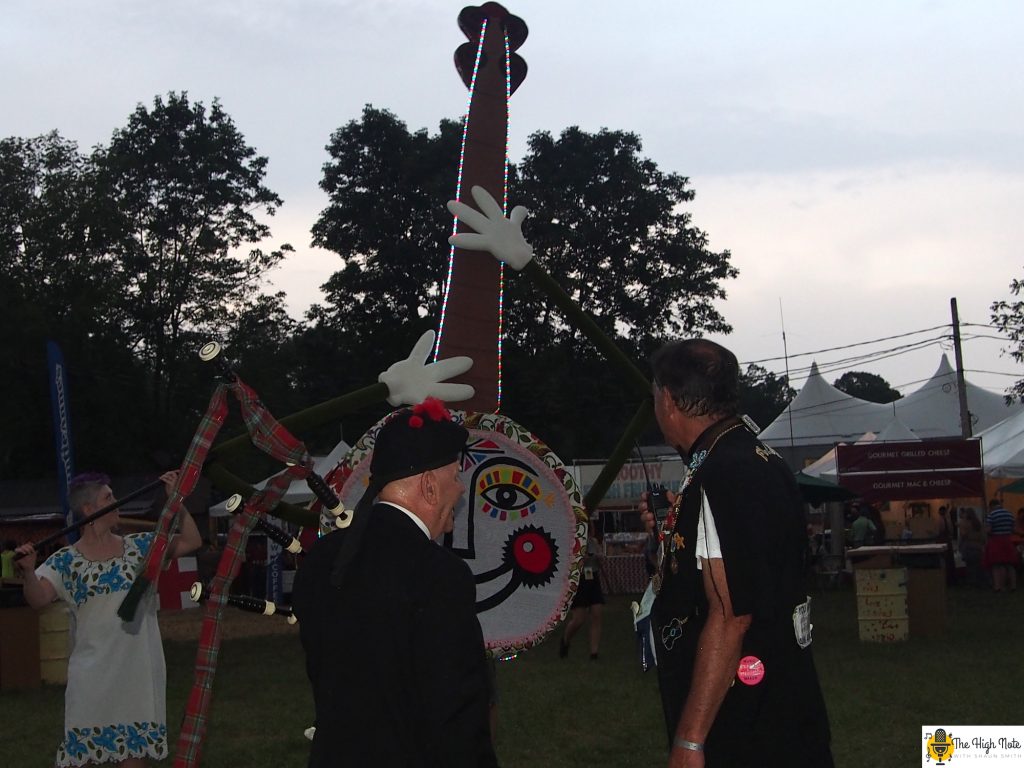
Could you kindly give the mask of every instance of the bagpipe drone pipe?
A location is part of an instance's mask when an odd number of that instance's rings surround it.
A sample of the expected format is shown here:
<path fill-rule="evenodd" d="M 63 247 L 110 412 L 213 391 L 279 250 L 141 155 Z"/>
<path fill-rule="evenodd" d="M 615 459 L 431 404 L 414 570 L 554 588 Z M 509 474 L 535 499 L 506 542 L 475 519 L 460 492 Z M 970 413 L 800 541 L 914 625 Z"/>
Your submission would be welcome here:
<path fill-rule="evenodd" d="M 271 601 L 251 596 L 239 595 L 227 595 L 226 603 L 243 611 L 268 616 L 278 615 L 284 617 L 289 624 L 296 624 L 297 620 L 290 607 L 279 605 Z M 190 597 L 193 602 L 199 603 L 208 599 L 210 594 L 209 587 L 198 581 L 192 584 L 190 590 Z"/>

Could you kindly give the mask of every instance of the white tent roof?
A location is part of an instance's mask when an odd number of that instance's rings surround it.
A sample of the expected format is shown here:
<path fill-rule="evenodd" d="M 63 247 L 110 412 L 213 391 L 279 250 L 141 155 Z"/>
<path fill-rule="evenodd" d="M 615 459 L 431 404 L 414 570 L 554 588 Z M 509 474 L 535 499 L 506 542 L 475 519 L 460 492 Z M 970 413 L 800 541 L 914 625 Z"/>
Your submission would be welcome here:
<path fill-rule="evenodd" d="M 896 415 L 877 436 L 875 440 L 881 442 L 906 441 L 920 441 L 921 439 Z"/>
<path fill-rule="evenodd" d="M 896 402 L 896 413 L 920 438 L 959 437 L 961 433 L 958 390 L 955 370 L 950 366 L 947 356 L 943 355 L 937 370 L 923 386 Z M 965 380 L 967 402 L 972 421 L 972 433 L 977 433 L 998 423 L 1020 409 L 1020 405 L 1008 407 L 1002 395 L 976 386 Z"/>
<path fill-rule="evenodd" d="M 981 440 L 983 465 L 986 474 L 996 477 L 1024 477 L 1024 409 L 1018 412 L 999 423 L 977 434 Z"/>
<path fill-rule="evenodd" d="M 758 435 L 759 439 L 766 444 L 775 446 L 825 444 L 855 440 L 868 431 L 878 432 L 887 424 L 892 415 L 892 406 L 873 403 L 849 395 L 831 385 L 821 376 L 816 363 L 812 363 L 810 374 L 802 389 L 782 413 Z"/>
<path fill-rule="evenodd" d="M 935 373 L 923 386 L 894 403 L 876 404 L 846 394 L 826 382 L 814 363 L 804 386 L 782 414 L 758 435 L 763 442 L 776 447 L 791 445 L 799 446 L 818 445 L 848 441 L 869 431 L 878 433 L 888 429 L 902 428 L 902 436 L 891 436 L 884 439 L 899 440 L 918 438 L 956 437 L 961 434 L 956 375 L 944 354 Z M 966 382 L 967 401 L 975 433 L 996 424 L 1024 407 L 1019 404 L 1006 406 L 1003 396 Z"/>
<path fill-rule="evenodd" d="M 314 471 L 322 477 L 335 468 L 340 461 L 346 456 L 351 447 L 346 442 L 340 441 L 327 456 L 314 456 Z M 305 481 L 297 480 L 291 483 L 282 500 L 294 504 L 304 504 L 312 501 L 314 496 Z M 209 508 L 209 514 L 214 517 L 223 517 L 228 515 L 226 507 L 227 499 Z M 255 484 L 253 488 L 260 490 L 264 488 L 273 475 Z"/>
<path fill-rule="evenodd" d="M 835 481 L 837 477 L 837 466 L 836 447 L 833 447 L 816 461 L 800 470 L 805 474 L 816 477 L 821 477 L 825 479 Z M 862 444 L 872 442 L 877 438 L 876 434 L 872 432 L 867 432 L 854 442 L 857 444 Z M 839 445 L 844 445 L 847 443 L 839 443 Z"/>

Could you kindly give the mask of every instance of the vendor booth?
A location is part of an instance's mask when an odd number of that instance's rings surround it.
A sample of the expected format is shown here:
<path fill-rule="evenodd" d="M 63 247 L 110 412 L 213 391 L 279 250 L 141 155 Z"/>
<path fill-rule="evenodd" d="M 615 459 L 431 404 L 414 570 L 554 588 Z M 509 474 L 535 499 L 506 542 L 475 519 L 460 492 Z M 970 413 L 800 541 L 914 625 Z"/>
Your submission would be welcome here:
<path fill-rule="evenodd" d="M 855 571 L 861 640 L 888 641 L 939 634 L 945 630 L 947 580 L 952 560 L 953 520 L 943 514 L 933 515 L 932 504 L 935 500 L 977 499 L 984 494 L 980 443 L 976 440 L 946 440 L 879 442 L 836 447 L 839 482 L 869 503 L 902 502 L 903 519 L 887 521 L 885 539 L 904 539 L 895 543 L 858 547 L 846 553 Z M 896 536 L 895 525 L 901 526 Z"/>

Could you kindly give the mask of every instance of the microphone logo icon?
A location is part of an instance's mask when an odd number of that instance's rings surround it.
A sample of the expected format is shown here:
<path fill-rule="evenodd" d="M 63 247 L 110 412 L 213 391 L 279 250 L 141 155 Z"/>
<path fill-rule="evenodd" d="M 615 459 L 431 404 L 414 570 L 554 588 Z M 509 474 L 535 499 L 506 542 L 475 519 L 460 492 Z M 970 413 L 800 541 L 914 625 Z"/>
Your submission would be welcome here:
<path fill-rule="evenodd" d="M 951 758 L 954 751 L 954 743 L 944 728 L 938 728 L 927 740 L 927 751 L 929 758 L 935 758 L 937 766 L 947 764 L 944 759 L 947 761 Z"/>

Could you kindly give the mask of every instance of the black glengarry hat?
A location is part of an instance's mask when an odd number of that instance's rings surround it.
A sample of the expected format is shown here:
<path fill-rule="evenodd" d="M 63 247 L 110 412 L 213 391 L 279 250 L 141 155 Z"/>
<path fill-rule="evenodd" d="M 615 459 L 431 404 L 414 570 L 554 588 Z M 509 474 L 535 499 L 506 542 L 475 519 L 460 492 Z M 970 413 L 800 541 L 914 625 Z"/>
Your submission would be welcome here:
<path fill-rule="evenodd" d="M 344 534 L 331 534 L 345 536 L 334 560 L 330 581 L 334 587 L 341 587 L 349 567 L 358 552 L 374 500 L 388 483 L 445 466 L 460 458 L 468 438 L 468 429 L 452 420 L 451 415 L 440 400 L 428 397 L 423 403 L 395 413 L 378 431 L 370 461 L 370 474 L 368 486 L 353 512 L 354 518 Z"/>
<path fill-rule="evenodd" d="M 434 398 L 427 398 L 423 403 L 398 412 L 381 427 L 375 440 L 370 467 L 370 487 L 379 489 L 388 483 L 447 465 L 459 459 L 468 439 L 468 432 L 465 427 L 453 421 L 450 414 L 441 401 Z"/>

